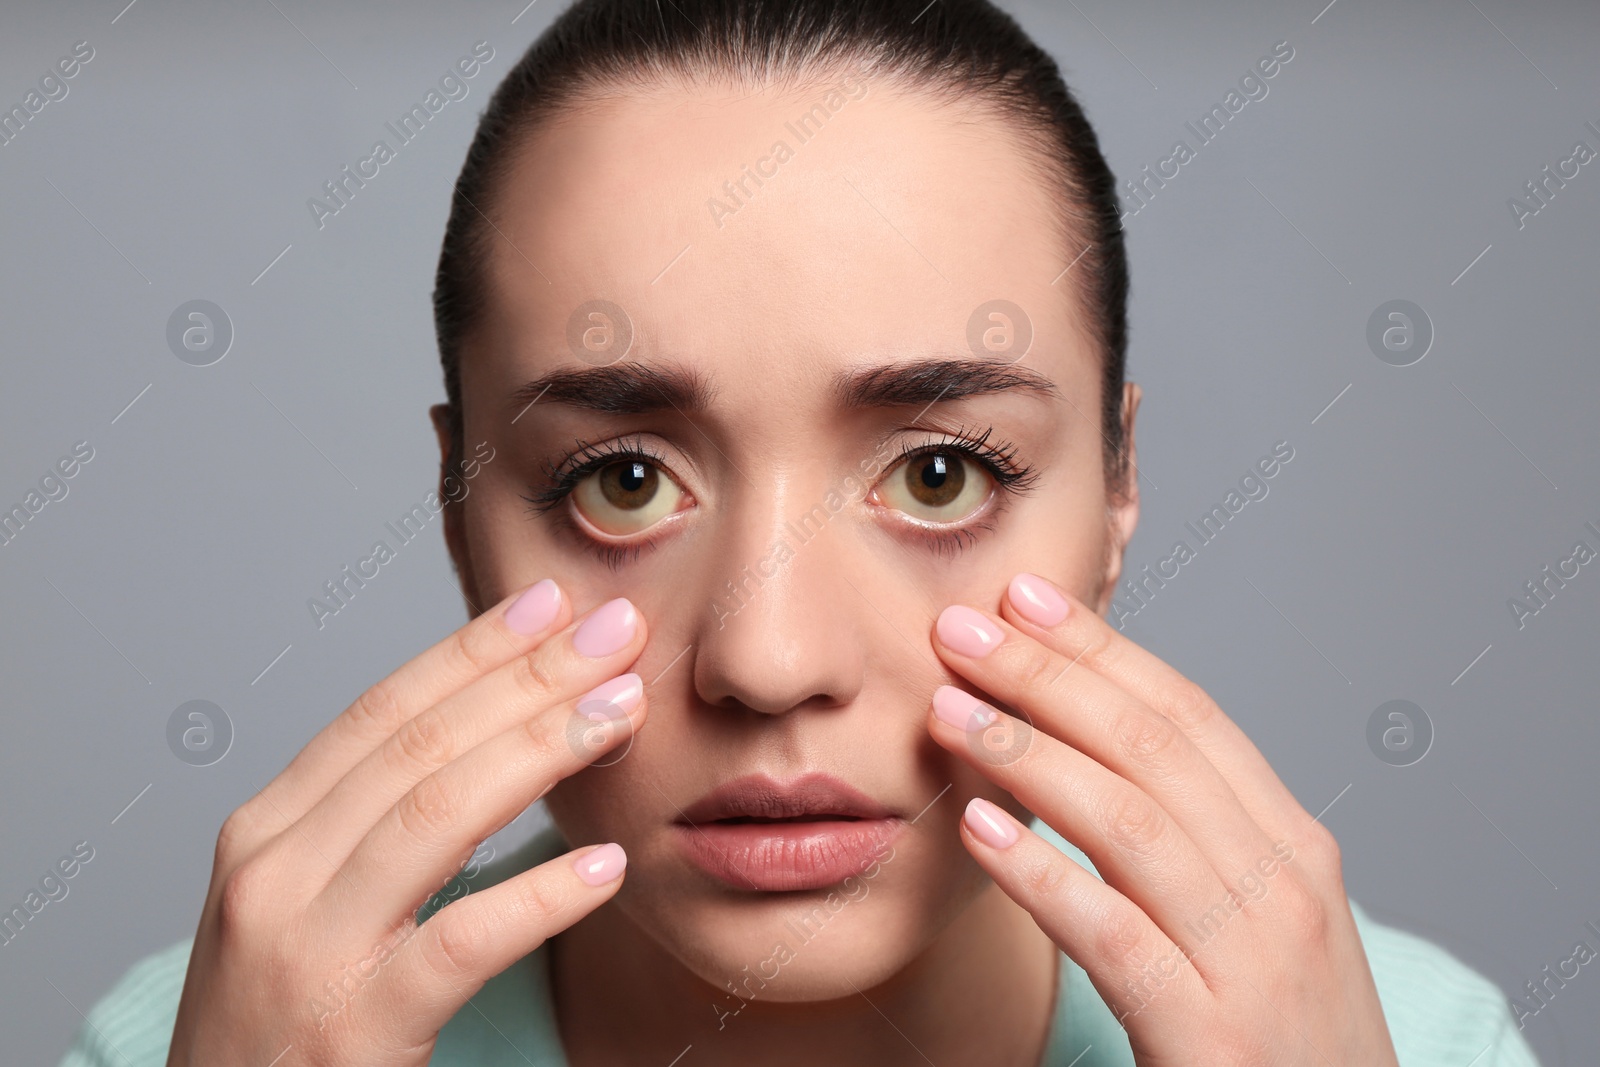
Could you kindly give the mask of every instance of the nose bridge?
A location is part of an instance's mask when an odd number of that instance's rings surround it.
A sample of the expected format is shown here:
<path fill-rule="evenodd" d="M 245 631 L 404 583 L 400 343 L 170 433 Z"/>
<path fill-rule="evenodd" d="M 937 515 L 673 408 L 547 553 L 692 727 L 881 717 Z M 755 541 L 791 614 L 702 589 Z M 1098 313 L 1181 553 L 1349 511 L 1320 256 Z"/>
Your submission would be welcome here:
<path fill-rule="evenodd" d="M 746 481 L 713 520 L 716 525 L 707 572 L 711 577 L 711 607 L 698 631 L 695 683 L 700 699 L 713 706 L 741 706 L 776 715 L 810 701 L 827 707 L 848 702 L 861 690 L 866 652 L 858 626 L 860 599 L 849 587 L 851 537 L 843 510 L 831 511 L 824 503 L 825 487 L 781 477 L 762 477 L 753 485 Z"/>

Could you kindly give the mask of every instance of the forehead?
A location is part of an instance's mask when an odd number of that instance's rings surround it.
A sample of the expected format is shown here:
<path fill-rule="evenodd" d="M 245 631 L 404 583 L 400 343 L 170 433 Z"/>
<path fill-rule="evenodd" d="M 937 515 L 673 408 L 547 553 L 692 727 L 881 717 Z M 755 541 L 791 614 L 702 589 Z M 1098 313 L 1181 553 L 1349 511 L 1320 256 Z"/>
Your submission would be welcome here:
<path fill-rule="evenodd" d="M 1022 308 L 1034 335 L 1027 362 L 1059 381 L 1092 372 L 1090 341 L 1066 269 L 1078 253 L 1058 237 L 1059 194 L 1022 146 L 1019 128 L 969 104 L 942 103 L 914 89 L 845 76 L 785 90 L 676 84 L 613 92 L 547 122 L 519 145 L 488 213 L 494 220 L 486 279 L 491 291 L 485 326 L 491 349 L 543 365 L 573 360 L 567 328 L 575 309 L 600 298 L 621 307 L 635 330 L 630 360 L 666 353 L 701 365 L 716 377 L 830 374 L 850 364 L 941 354 L 970 356 L 974 312 L 1000 299 Z"/>

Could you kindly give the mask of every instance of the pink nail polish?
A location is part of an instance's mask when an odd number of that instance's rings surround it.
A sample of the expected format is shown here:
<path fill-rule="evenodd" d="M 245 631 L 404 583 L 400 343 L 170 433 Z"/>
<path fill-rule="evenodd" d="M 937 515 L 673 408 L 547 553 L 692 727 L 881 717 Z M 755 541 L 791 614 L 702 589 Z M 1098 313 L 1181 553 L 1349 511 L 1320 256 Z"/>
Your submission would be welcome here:
<path fill-rule="evenodd" d="M 639 704 L 643 691 L 642 679 L 637 673 L 626 673 L 601 684 L 579 698 L 576 706 L 579 713 L 597 721 L 602 718 L 611 721 L 627 716 Z"/>
<path fill-rule="evenodd" d="M 597 887 L 613 880 L 621 875 L 626 865 L 626 855 L 621 846 L 615 843 L 607 843 L 577 858 L 574 865 L 579 878 L 588 885 Z"/>
<path fill-rule="evenodd" d="M 1065 619 L 1069 612 L 1069 602 L 1046 580 L 1034 574 L 1023 572 L 1014 576 L 1008 587 L 1008 599 L 1020 615 L 1040 626 L 1051 627 Z"/>
<path fill-rule="evenodd" d="M 933 695 L 933 706 L 937 718 L 951 725 L 969 732 L 981 730 L 994 722 L 998 716 L 995 710 L 960 689 L 946 685 L 940 685 Z"/>
<path fill-rule="evenodd" d="M 975 658 L 981 658 L 987 655 L 1002 642 L 1004 635 L 987 617 L 975 610 L 962 605 L 952 605 L 943 610 L 937 620 L 936 629 L 941 641 L 954 651 Z"/>
<path fill-rule="evenodd" d="M 573 645 L 583 655 L 594 658 L 610 655 L 625 647 L 632 639 L 636 631 L 638 618 L 636 610 L 627 598 L 616 598 L 604 604 L 588 617 L 573 634 Z"/>
<path fill-rule="evenodd" d="M 979 840 L 996 849 L 1006 849 L 1017 841 L 1018 833 L 1011 819 L 996 805 L 984 799 L 974 797 L 965 808 L 963 820 L 968 828 Z"/>
<path fill-rule="evenodd" d="M 555 618 L 559 610 L 562 594 L 556 583 L 549 579 L 544 579 L 527 588 L 505 611 L 504 620 L 508 628 L 521 635 L 534 635 L 546 629 Z"/>

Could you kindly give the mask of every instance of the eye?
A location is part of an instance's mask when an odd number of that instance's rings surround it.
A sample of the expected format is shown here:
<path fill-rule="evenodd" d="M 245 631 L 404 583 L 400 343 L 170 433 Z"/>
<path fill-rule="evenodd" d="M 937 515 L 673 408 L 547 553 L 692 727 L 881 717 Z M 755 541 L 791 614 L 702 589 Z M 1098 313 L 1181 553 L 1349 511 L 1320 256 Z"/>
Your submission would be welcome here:
<path fill-rule="evenodd" d="M 990 496 L 995 480 L 982 464 L 956 450 L 941 449 L 912 454 L 891 470 L 880 484 L 877 494 L 885 504 L 923 521 L 943 523 L 959 521 L 977 510 Z"/>
<path fill-rule="evenodd" d="M 602 532 L 616 536 L 628 536 L 645 530 L 676 511 L 685 494 L 670 477 L 665 476 L 655 464 L 641 458 L 629 458 L 607 464 L 580 479 L 571 489 L 574 505 L 584 518 Z"/>

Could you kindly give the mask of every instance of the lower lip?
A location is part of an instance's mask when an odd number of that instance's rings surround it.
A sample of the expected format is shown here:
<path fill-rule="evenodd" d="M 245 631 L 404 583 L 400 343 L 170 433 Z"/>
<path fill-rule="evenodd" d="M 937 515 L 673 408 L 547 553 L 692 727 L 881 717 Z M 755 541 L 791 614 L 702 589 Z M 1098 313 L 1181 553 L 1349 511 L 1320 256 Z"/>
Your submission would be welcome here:
<path fill-rule="evenodd" d="M 736 823 L 714 822 L 693 825 L 675 824 L 674 828 L 690 860 L 703 870 L 733 888 L 762 891 L 789 891 L 818 889 L 838 884 L 851 875 L 859 875 L 883 859 L 883 852 L 906 824 L 899 818 Z"/>

